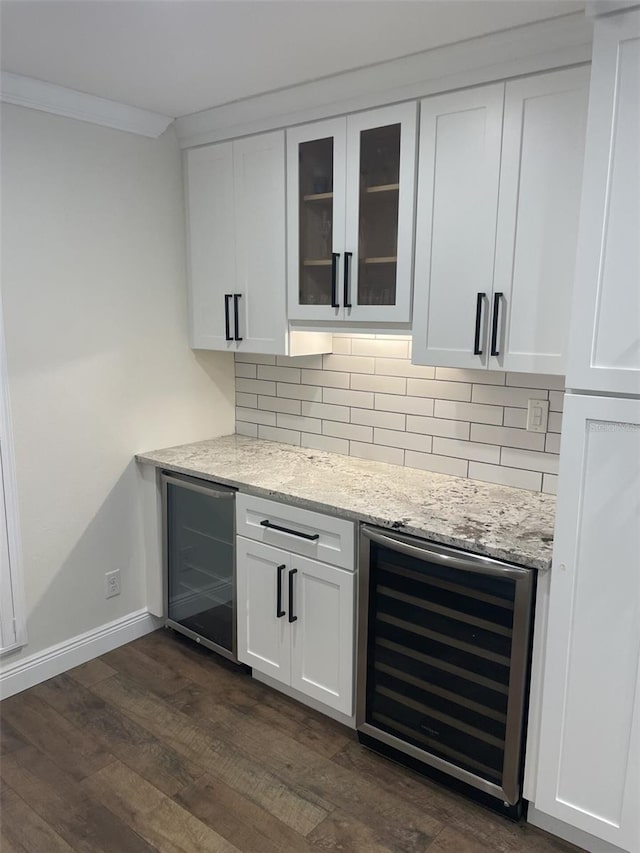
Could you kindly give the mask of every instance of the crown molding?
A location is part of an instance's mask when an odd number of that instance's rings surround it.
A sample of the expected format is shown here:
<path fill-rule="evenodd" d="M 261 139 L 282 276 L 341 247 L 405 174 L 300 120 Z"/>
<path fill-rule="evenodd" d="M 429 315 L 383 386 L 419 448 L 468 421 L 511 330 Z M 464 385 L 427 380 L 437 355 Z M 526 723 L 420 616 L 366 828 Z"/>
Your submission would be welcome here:
<path fill-rule="evenodd" d="M 591 62 L 593 22 L 580 12 L 482 36 L 275 91 L 244 99 L 178 118 L 175 125 L 180 146 L 185 148 L 291 126 L 330 117 L 512 77 Z"/>
<path fill-rule="evenodd" d="M 0 101 L 37 110 L 152 138 L 156 138 L 162 134 L 173 120 L 171 117 L 84 93 L 54 84 L 17 74 L 1 72 Z"/>

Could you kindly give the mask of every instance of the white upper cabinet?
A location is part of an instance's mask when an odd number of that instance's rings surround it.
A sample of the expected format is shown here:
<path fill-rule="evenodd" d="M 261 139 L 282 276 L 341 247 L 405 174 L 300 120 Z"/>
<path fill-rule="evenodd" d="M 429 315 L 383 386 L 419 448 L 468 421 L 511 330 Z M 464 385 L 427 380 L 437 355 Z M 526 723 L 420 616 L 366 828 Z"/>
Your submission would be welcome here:
<path fill-rule="evenodd" d="M 416 103 L 409 103 L 291 129 L 287 133 L 289 319 L 293 320 L 338 322 L 405 323 L 411 319 L 411 282 L 415 177 Z"/>
<path fill-rule="evenodd" d="M 566 366 L 567 341 L 573 284 L 583 167 L 589 80 L 589 68 L 580 68 L 513 81 L 506 84 L 494 281 L 494 301 L 499 302 L 498 355 L 489 358 L 491 368 L 526 372 L 564 374 Z"/>
<path fill-rule="evenodd" d="M 640 9 L 597 18 L 595 25 L 585 160 L 585 178 L 581 208 L 567 383 L 570 388 L 640 395 Z"/>
<path fill-rule="evenodd" d="M 539 810 L 630 853 L 640 851 L 640 684 L 639 680 L 640 637 L 640 400 L 571 395 L 565 401 L 556 526 L 549 603 L 547 646 L 535 805 Z"/>
<path fill-rule="evenodd" d="M 285 142 L 284 130 L 190 150 L 186 154 L 191 344 L 194 348 L 284 354 L 302 354 L 327 351 L 331 345 L 324 337 L 298 333 L 295 341 L 289 333 L 286 314 Z"/>
<path fill-rule="evenodd" d="M 453 367 L 484 367 L 487 363 L 488 306 L 491 302 L 499 179 L 504 83 L 425 99 L 421 105 L 413 326 L 413 362 Z"/>
<path fill-rule="evenodd" d="M 435 365 L 563 374 L 564 369 L 581 186 L 588 83 L 587 69 L 572 69 L 430 98 L 422 101 L 416 241 L 413 361 Z"/>

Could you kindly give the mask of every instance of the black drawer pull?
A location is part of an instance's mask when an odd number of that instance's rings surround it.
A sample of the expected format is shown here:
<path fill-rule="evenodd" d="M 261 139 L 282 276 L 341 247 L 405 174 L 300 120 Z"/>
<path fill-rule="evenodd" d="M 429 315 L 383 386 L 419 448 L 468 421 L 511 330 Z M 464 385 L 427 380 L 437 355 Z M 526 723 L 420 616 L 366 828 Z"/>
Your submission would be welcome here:
<path fill-rule="evenodd" d="M 350 301 L 349 292 L 349 261 L 352 256 L 352 252 L 345 252 L 344 263 L 344 289 L 343 300 L 345 308 L 351 308 L 353 307 Z"/>
<path fill-rule="evenodd" d="M 230 327 L 230 308 L 229 310 L 230 301 L 232 298 L 232 294 L 225 294 L 224 298 L 225 308 L 225 341 L 232 341 L 233 337 L 231 336 Z"/>
<path fill-rule="evenodd" d="M 492 327 L 491 356 L 499 356 L 498 343 L 499 319 L 499 315 L 500 301 L 503 296 L 503 292 L 495 292 L 494 297 L 493 312 Z"/>
<path fill-rule="evenodd" d="M 340 255 L 339 253 L 332 253 L 331 272 L 331 308 L 337 308 L 341 307 L 338 301 L 338 284 L 337 280 L 338 276 L 338 263 Z"/>
<path fill-rule="evenodd" d="M 319 539 L 319 534 L 309 534 L 302 532 L 293 530 L 273 523 L 268 520 L 262 520 L 260 523 L 261 526 L 299 537 L 309 541 L 315 541 Z"/>
<path fill-rule="evenodd" d="M 483 292 L 478 292 L 477 295 L 474 343 L 474 355 L 482 355 L 483 351 L 480 346 L 481 325 L 482 315 L 482 308 L 483 302 L 487 294 Z"/>
<path fill-rule="evenodd" d="M 282 607 L 282 583 L 283 573 L 286 568 L 285 564 L 277 566 L 277 592 L 276 613 L 277 619 L 287 614 Z"/>
<path fill-rule="evenodd" d="M 297 615 L 294 615 L 294 575 L 297 574 L 297 569 L 294 568 L 289 571 L 288 579 L 289 605 L 289 614 L 288 619 L 289 623 L 297 622 Z"/>
<path fill-rule="evenodd" d="M 242 296 L 242 294 L 233 294 L 234 306 L 234 339 L 236 342 L 240 342 L 244 339 L 239 336 L 239 300 Z"/>

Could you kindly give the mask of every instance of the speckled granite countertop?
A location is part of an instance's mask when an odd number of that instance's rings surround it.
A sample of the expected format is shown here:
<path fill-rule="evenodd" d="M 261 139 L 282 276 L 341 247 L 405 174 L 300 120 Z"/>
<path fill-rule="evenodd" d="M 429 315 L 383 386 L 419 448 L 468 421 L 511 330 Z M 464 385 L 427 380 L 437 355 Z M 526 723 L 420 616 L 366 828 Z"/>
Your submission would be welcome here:
<path fill-rule="evenodd" d="M 234 435 L 136 455 L 138 462 L 238 487 L 242 491 L 390 528 L 533 568 L 546 569 L 550 568 L 556 499 L 549 495 L 383 463 Z"/>

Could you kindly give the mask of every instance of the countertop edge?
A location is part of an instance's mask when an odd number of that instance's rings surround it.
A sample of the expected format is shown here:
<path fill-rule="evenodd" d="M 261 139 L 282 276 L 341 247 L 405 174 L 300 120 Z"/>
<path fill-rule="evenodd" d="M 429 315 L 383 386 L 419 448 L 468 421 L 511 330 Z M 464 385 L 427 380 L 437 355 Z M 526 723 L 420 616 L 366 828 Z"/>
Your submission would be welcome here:
<path fill-rule="evenodd" d="M 451 536 L 424 528 L 416 528 L 371 515 L 359 512 L 337 505 L 331 505 L 279 491 L 251 485 L 245 481 L 209 474 L 198 469 L 160 461 L 153 457 L 142 453 L 134 455 L 135 461 L 139 464 L 149 465 L 156 468 L 233 487 L 246 494 L 277 500 L 297 506 L 354 521 L 372 524 L 390 530 L 394 530 L 442 544 L 512 563 L 523 567 L 545 572 L 551 569 L 551 557 L 547 560 L 520 554 L 499 547 L 487 546 L 474 540 L 467 540 L 459 536 Z"/>

